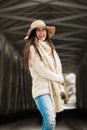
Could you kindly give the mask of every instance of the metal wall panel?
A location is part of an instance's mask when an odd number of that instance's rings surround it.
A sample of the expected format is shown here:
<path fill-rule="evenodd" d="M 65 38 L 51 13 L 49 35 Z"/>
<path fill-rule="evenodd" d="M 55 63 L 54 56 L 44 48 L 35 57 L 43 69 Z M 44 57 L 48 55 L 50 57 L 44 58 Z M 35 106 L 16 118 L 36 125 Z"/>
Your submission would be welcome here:
<path fill-rule="evenodd" d="M 77 108 L 80 109 L 86 109 L 87 111 L 87 51 L 86 53 L 81 63 L 81 64 L 78 69 L 77 75 L 76 78 L 77 76 L 76 81 L 76 88 L 77 92 L 76 90 L 77 102 Z"/>
<path fill-rule="evenodd" d="M 35 108 L 35 104 L 32 98 L 31 93 L 31 87 L 32 83 L 29 71 L 26 71 L 23 66 L 22 59 L 22 58 L 15 48 L 8 42 L 4 36 L 0 33 L 0 114 L 5 114 L 14 113 L 16 112 L 29 110 Z"/>

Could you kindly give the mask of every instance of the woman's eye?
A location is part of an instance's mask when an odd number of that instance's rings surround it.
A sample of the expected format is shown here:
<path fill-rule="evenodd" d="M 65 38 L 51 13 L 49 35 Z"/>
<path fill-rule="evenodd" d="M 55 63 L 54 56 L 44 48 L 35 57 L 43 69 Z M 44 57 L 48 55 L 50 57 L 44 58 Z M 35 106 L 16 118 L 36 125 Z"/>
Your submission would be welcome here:
<path fill-rule="evenodd" d="M 39 29 L 36 29 L 36 31 L 39 31 Z"/>

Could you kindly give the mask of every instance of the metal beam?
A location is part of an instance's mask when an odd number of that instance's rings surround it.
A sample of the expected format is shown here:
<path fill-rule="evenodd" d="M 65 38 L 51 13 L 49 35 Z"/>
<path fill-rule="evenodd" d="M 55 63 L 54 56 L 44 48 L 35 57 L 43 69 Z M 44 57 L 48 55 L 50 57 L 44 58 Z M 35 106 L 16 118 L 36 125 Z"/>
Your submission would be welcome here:
<path fill-rule="evenodd" d="M 61 6 L 73 8 L 84 10 L 87 10 L 87 6 L 74 3 L 73 1 L 72 3 L 66 2 L 54 1 L 49 3 L 56 6 Z"/>
<path fill-rule="evenodd" d="M 56 37 L 61 37 L 59 38 L 66 37 L 77 34 L 82 33 L 87 31 L 85 30 L 74 30 L 76 31 L 72 31 L 68 32 L 70 31 L 66 32 L 56 35 Z"/>
<path fill-rule="evenodd" d="M 67 16 L 60 18 L 56 18 L 45 22 L 49 22 L 49 24 L 57 22 L 61 22 L 71 20 L 80 18 L 85 17 L 87 17 L 87 13 L 83 13 L 79 14 L 75 14 L 68 16 Z"/>
<path fill-rule="evenodd" d="M 35 5 L 38 5 L 38 3 L 32 2 L 24 2 L 24 3 L 12 6 L 5 8 L 0 9 L 0 13 L 2 13 L 6 12 L 7 13 L 9 11 L 18 10 L 16 9 L 21 9 Z"/>

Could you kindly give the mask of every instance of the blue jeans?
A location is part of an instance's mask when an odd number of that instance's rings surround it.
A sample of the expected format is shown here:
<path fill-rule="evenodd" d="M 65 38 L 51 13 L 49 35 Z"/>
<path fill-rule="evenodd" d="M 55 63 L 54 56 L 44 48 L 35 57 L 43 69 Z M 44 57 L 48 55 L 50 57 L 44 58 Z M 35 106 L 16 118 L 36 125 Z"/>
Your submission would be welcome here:
<path fill-rule="evenodd" d="M 43 118 L 43 121 L 42 130 L 55 130 L 56 120 L 55 121 L 56 115 L 54 111 L 52 102 L 50 94 L 45 94 L 40 96 L 39 96 L 35 98 L 35 100 L 37 107 L 39 110 Z"/>

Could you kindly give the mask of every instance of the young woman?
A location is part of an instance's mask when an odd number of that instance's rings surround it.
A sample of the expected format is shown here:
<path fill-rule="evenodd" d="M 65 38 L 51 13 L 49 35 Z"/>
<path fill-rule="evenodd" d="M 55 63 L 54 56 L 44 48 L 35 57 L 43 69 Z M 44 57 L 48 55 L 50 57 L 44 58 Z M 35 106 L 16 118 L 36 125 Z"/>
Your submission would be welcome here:
<path fill-rule="evenodd" d="M 64 81 L 62 73 L 62 68 L 60 60 L 58 55 L 50 39 L 55 33 L 55 27 L 53 26 L 46 26 L 45 22 L 41 20 L 37 20 L 33 22 L 32 22 L 31 26 L 28 30 L 27 35 L 25 38 L 27 41 L 27 42 L 24 49 L 24 54 L 23 59 L 25 68 L 30 70 L 31 75 L 32 79 L 32 95 L 37 107 L 41 114 L 43 118 L 42 130 L 53 130 L 55 129 L 56 121 L 56 112 L 64 111 L 63 110 L 62 99 L 65 98 L 65 91 L 63 85 Z"/>

